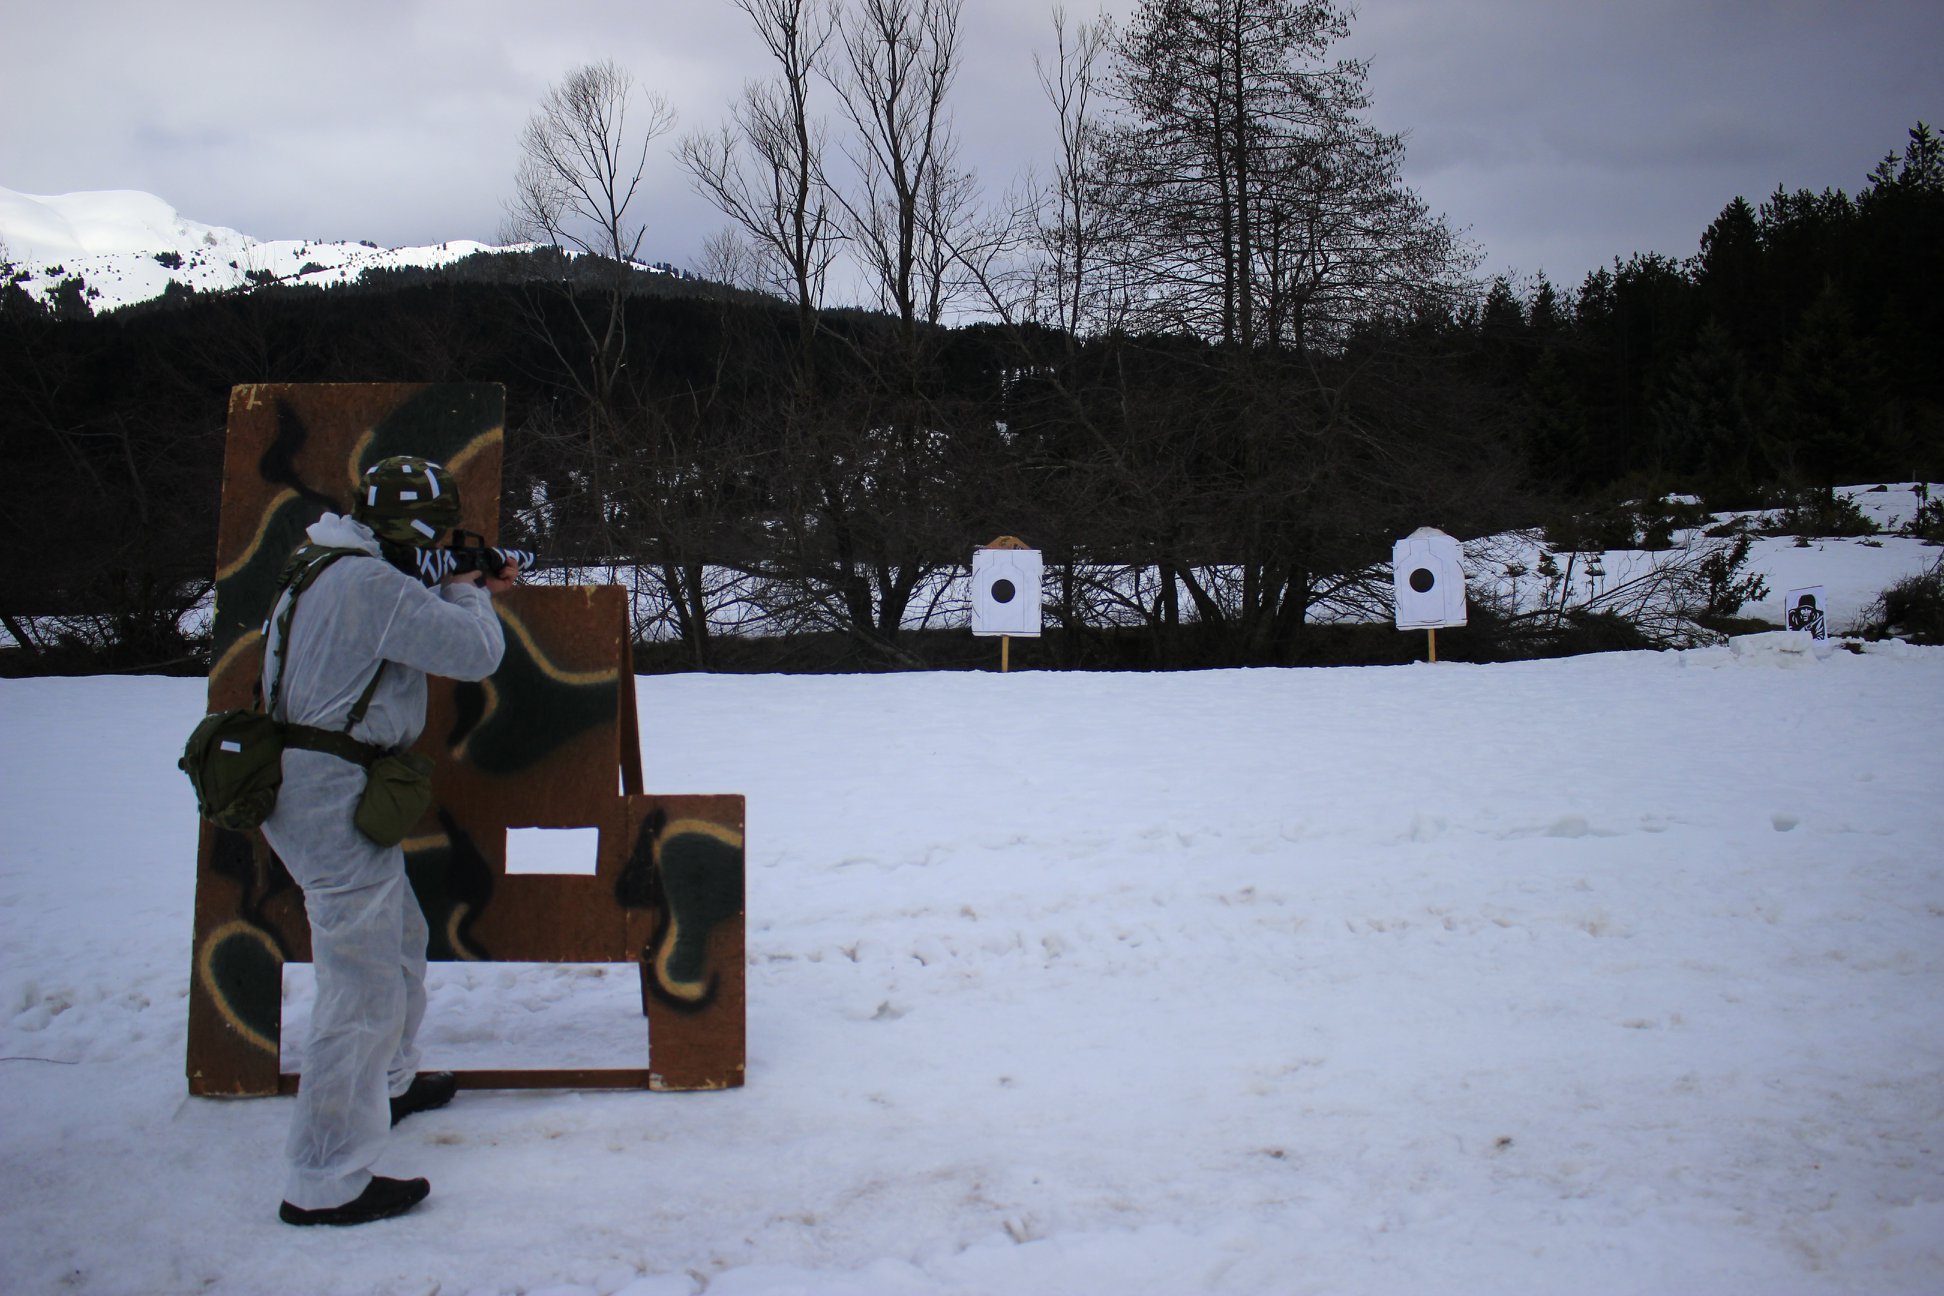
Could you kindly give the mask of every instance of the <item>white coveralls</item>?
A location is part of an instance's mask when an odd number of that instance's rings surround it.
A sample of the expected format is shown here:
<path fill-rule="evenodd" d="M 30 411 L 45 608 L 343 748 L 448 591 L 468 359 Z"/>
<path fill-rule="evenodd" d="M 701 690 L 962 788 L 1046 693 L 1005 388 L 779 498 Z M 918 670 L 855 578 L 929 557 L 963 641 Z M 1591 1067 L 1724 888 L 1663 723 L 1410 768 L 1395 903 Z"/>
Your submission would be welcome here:
<path fill-rule="evenodd" d="M 352 817 L 366 781 L 363 768 L 327 753 L 287 748 L 283 756 L 284 779 L 274 812 L 261 826 L 266 838 L 304 893 L 312 937 L 316 993 L 287 1153 L 290 1165 L 284 1199 L 302 1210 L 330 1208 L 355 1200 L 369 1182 L 390 1130 L 389 1099 L 405 1092 L 417 1071 L 416 1033 L 425 1009 L 427 925 L 406 875 L 402 849 L 375 845 L 356 828 Z M 498 666 L 504 638 L 487 589 L 472 583 L 429 588 L 385 562 L 346 556 L 331 564 L 302 594 L 291 622 L 277 719 L 340 732 L 381 660 L 390 662 L 353 737 L 384 748 L 409 746 L 424 728 L 428 673 L 461 680 L 481 680 Z M 377 539 L 365 525 L 327 512 L 307 533 L 314 543 L 381 553 Z M 277 644 L 267 644 L 263 688 L 269 697 Z"/>

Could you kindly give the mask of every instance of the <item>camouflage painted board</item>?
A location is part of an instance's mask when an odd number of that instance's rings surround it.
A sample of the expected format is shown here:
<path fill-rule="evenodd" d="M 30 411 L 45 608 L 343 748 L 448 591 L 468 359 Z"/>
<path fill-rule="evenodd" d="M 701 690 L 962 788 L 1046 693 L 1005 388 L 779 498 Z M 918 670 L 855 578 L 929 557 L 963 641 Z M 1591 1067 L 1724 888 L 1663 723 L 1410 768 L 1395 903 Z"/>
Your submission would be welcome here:
<path fill-rule="evenodd" d="M 433 680 L 421 750 L 436 759 L 433 806 L 404 844 L 408 871 L 428 920 L 433 959 L 639 963 L 651 1039 L 647 1068 L 459 1072 L 461 1085 L 695 1088 L 739 1086 L 744 1078 L 743 803 L 742 797 L 644 795 L 625 592 L 618 586 L 517 588 L 494 600 L 508 643 L 500 670 L 479 684 Z M 352 484 L 369 462 L 409 452 L 444 462 L 459 478 L 465 528 L 496 536 L 504 393 L 492 385 L 239 386 L 232 395 L 219 544 L 212 710 L 247 704 L 261 661 L 261 628 L 284 559 L 321 512 L 347 510 Z M 282 965 L 310 957 L 303 896 L 259 836 L 204 827 L 199 850 L 187 1069 L 192 1094 L 266 1094 L 295 1089 L 297 1077 L 279 1074 Z M 506 830 L 524 827 L 598 827 L 598 859 L 593 877 L 506 874 Z"/>

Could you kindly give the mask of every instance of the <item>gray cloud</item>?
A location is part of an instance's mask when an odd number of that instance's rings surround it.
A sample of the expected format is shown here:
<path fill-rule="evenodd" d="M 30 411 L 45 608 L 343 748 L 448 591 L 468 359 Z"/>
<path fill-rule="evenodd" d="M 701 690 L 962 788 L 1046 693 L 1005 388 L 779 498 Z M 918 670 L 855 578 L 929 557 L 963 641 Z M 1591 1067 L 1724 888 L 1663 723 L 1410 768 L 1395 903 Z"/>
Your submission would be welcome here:
<path fill-rule="evenodd" d="M 1568 285 L 1614 256 L 1647 251 L 1690 256 L 1706 224 L 1738 193 L 1758 202 L 1778 186 L 1856 190 L 1876 158 L 1898 146 L 1917 119 L 1937 120 L 1940 101 L 1933 54 L 1944 34 L 1944 10 L 1935 5 L 1663 0 L 1573 5 L 1537 0 L 1491 0 L 1467 6 L 1416 3 L 1368 4 L 1350 44 L 1370 60 L 1378 123 L 1411 134 L 1411 181 L 1484 244 L 1486 270 L 1547 271 Z"/>
<path fill-rule="evenodd" d="M 715 125 L 744 80 L 767 72 L 741 15 L 726 1 L 565 0 L 548 8 L 504 0 L 201 1 L 190 7 L 110 1 L 22 6 L 6 17 L 0 51 L 0 184 L 34 194 L 131 187 L 157 193 L 188 217 L 265 237 L 367 238 L 393 245 L 496 236 L 516 157 L 516 134 L 549 83 L 577 64 L 610 57 L 677 106 L 685 129 Z M 1570 4 L 1549 0 L 1366 0 L 1346 52 L 1370 60 L 1375 122 L 1409 134 L 1408 180 L 1482 246 L 1485 270 L 1545 271 L 1565 285 L 1614 257 L 1641 250 L 1688 256 L 1706 223 L 1737 193 L 1758 200 L 1778 186 L 1857 189 L 1869 167 L 1919 119 L 1940 119 L 1935 54 L 1944 42 L 1944 7 L 1926 3 L 1834 4 L 1808 0 L 1647 0 Z M 966 52 L 955 105 L 965 153 L 994 197 L 1051 154 L 1051 128 L 1031 59 L 1051 46 L 1048 0 L 965 0 Z M 656 258 L 692 263 L 719 222 L 661 147 L 652 172 L 650 245 Z M 1125 17 L 1134 0 L 1109 0 L 1108 10 Z"/>

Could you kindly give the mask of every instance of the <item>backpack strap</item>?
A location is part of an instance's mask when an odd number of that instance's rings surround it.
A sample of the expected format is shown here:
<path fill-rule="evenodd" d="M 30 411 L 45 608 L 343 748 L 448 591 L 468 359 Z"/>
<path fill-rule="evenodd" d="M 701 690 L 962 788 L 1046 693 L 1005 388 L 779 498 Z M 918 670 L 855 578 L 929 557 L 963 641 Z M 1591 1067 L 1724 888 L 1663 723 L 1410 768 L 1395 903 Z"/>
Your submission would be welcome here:
<path fill-rule="evenodd" d="M 288 591 L 281 613 L 276 616 L 275 665 L 269 698 L 264 707 L 265 713 L 273 717 L 279 699 L 287 649 L 287 640 L 298 597 L 312 584 L 323 571 L 339 559 L 352 556 L 372 557 L 365 549 L 307 544 L 297 550 L 281 575 L 279 597 Z M 378 673 L 373 678 L 359 699 L 346 732 L 362 718 L 378 682 Z"/>
<path fill-rule="evenodd" d="M 381 658 L 378 667 L 354 704 L 342 732 L 348 740 L 352 729 L 363 719 L 389 660 Z"/>

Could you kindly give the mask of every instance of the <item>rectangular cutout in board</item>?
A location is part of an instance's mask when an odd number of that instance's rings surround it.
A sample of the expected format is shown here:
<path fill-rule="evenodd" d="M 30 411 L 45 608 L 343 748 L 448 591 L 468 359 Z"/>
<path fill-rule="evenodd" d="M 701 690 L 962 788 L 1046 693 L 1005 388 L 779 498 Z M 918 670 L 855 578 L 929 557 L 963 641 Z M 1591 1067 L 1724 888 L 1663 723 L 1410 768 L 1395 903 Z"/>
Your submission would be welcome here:
<path fill-rule="evenodd" d="M 561 875 L 594 877 L 597 872 L 600 830 L 596 827 L 576 828 L 508 828 L 506 835 L 506 872 L 508 876 L 531 875 Z"/>

